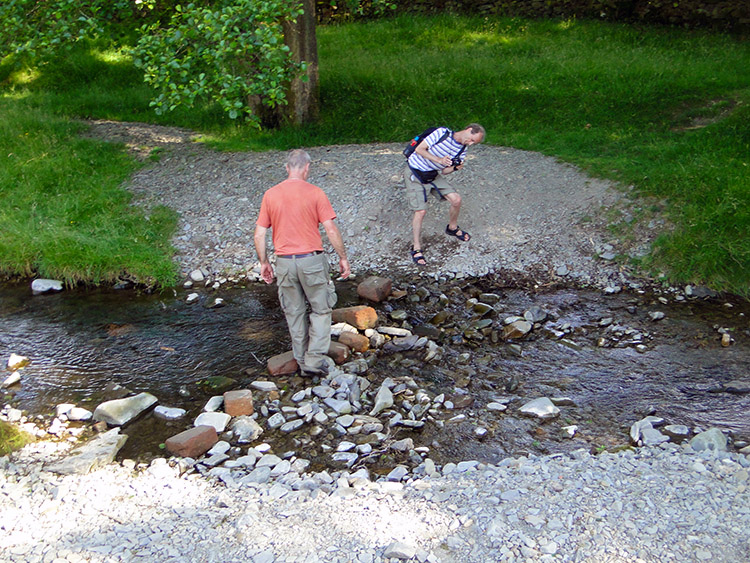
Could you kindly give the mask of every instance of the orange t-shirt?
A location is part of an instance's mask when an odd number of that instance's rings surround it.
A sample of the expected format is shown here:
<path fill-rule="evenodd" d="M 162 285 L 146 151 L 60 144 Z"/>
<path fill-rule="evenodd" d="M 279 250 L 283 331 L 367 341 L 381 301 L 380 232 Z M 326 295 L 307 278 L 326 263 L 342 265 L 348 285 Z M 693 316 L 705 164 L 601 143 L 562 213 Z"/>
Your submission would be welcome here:
<path fill-rule="evenodd" d="M 337 218 L 324 190 L 308 182 L 297 179 L 287 179 L 266 191 L 263 197 L 259 216 L 256 224 L 265 228 L 271 228 L 274 248 L 277 255 L 301 254 L 324 250 L 318 224 Z"/>

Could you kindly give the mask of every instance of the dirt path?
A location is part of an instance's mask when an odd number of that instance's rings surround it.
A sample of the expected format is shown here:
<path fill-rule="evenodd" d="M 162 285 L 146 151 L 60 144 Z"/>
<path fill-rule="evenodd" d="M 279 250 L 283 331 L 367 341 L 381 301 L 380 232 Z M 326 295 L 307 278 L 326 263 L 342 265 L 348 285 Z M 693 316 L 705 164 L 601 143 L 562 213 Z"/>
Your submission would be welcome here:
<path fill-rule="evenodd" d="M 624 208 L 629 200 L 612 183 L 588 177 L 576 168 L 540 154 L 507 148 L 481 145 L 469 149 L 466 168 L 451 179 L 464 199 L 459 224 L 474 236 L 466 245 L 442 234 L 447 222 L 447 205 L 433 198 L 423 227 L 424 250 L 429 266 L 420 270 L 409 259 L 411 216 L 403 195 L 401 144 L 368 144 L 308 148 L 313 161 L 310 180 L 325 190 L 334 206 L 355 273 L 374 271 L 395 274 L 421 271 L 425 275 L 473 276 L 496 272 L 503 277 L 525 277 L 540 283 L 559 282 L 602 287 L 624 286 L 632 277 L 607 258 L 619 254 L 643 252 L 654 232 L 640 228 L 640 239 L 627 245 L 607 232 L 604 210 L 614 207 Z M 174 242 L 183 274 L 200 267 L 212 274 L 244 272 L 252 269 L 256 259 L 251 241 L 263 191 L 284 178 L 284 154 L 275 151 L 232 153 L 214 151 L 196 142 L 191 131 L 135 123 L 93 122 L 89 136 L 124 143 L 141 159 L 157 151 L 160 159 L 137 172 L 128 186 L 146 207 L 160 202 L 179 212 L 181 220 Z"/>

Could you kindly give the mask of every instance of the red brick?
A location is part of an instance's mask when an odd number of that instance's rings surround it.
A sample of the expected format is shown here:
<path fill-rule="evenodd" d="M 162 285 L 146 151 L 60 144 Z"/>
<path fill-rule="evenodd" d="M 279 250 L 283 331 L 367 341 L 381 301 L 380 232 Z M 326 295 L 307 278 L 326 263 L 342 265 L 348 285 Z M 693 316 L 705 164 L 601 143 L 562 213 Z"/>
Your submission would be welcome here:
<path fill-rule="evenodd" d="M 218 435 L 214 427 L 205 425 L 200 425 L 182 432 L 166 440 L 165 445 L 167 450 L 171 453 L 178 456 L 196 458 L 202 455 L 206 452 L 218 442 Z"/>
<path fill-rule="evenodd" d="M 248 416 L 254 414 L 254 409 L 252 393 L 250 390 L 246 389 L 229 391 L 224 393 L 224 412 L 233 417 L 246 415 Z"/>
<path fill-rule="evenodd" d="M 295 373 L 298 369 L 298 365 L 293 355 L 293 351 L 288 352 L 271 357 L 267 362 L 267 368 L 270 375 L 287 375 Z"/>
<path fill-rule="evenodd" d="M 350 350 L 348 346 L 344 344 L 338 342 L 332 341 L 329 348 L 328 355 L 333 359 L 336 364 L 341 364 L 347 360 L 350 356 Z"/>
<path fill-rule="evenodd" d="M 338 342 L 344 344 L 353 350 L 362 353 L 369 349 L 370 341 L 367 337 L 358 333 L 348 332 L 342 332 L 338 338 Z"/>
<path fill-rule="evenodd" d="M 370 276 L 358 285 L 357 290 L 359 296 L 374 302 L 381 302 L 387 299 L 391 292 L 392 282 L 390 279 L 376 276 Z"/>
<path fill-rule="evenodd" d="M 377 312 L 372 307 L 364 305 L 334 309 L 332 313 L 332 323 L 345 322 L 360 330 L 364 330 L 368 328 L 374 328 L 378 323 Z"/>

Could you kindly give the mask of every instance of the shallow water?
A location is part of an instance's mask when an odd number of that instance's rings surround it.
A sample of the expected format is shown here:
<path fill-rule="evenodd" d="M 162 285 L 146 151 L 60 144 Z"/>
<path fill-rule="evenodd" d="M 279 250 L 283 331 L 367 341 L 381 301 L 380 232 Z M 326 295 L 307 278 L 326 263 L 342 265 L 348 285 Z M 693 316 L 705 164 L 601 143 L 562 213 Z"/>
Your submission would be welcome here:
<path fill-rule="evenodd" d="M 422 432 L 396 431 L 394 438 L 413 436 L 416 445 L 429 445 L 437 462 L 471 459 L 494 461 L 509 455 L 563 451 L 583 447 L 594 449 L 627 443 L 629 425 L 650 413 L 661 417 L 668 423 L 727 429 L 735 439 L 750 440 L 750 395 L 723 392 L 723 385 L 731 381 L 750 382 L 750 308 L 745 301 L 718 299 L 662 304 L 649 295 L 627 294 L 605 296 L 593 291 L 558 289 L 539 293 L 501 287 L 485 279 L 478 285 L 432 286 L 432 297 L 416 304 L 403 300 L 377 306 L 382 319 L 393 309 L 406 309 L 411 325 L 421 324 L 438 310 L 436 295 L 442 290 L 451 296 L 454 334 L 446 333 L 444 358 L 435 365 L 410 362 L 410 353 L 381 357 L 368 376 L 377 386 L 385 376 L 409 375 L 434 394 L 443 392 L 455 399 L 468 394 L 475 402 L 461 411 L 469 420 L 438 427 L 428 424 Z M 202 290 L 201 302 L 186 304 L 186 289 L 152 294 L 129 290 L 102 289 L 33 296 L 27 285 L 0 286 L 0 352 L 5 359 L 13 352 L 33 359 L 22 371 L 22 383 L 12 388 L 13 404 L 32 414 L 51 414 L 58 403 L 71 402 L 92 410 L 104 397 L 102 390 L 113 381 L 135 392 L 147 391 L 157 396 L 161 404 L 186 408 L 190 417 L 169 424 L 148 414 L 123 430 L 137 439 L 129 439 L 120 456 L 145 459 L 160 454 L 159 443 L 188 426 L 210 396 L 195 383 L 206 376 L 227 375 L 243 386 L 255 379 L 264 379 L 266 358 L 289 349 L 289 338 L 273 287 L 258 284 L 215 291 Z M 569 344 L 539 328 L 519 343 L 520 351 L 504 343 L 466 341 L 459 335 L 472 318 L 463 296 L 490 290 L 501 297 L 496 310 L 521 315 L 530 306 L 539 305 L 554 318 L 548 327 L 570 325 Z M 542 423 L 512 414 L 525 402 L 538 396 L 569 397 L 575 405 L 562 407 L 559 419 Z M 613 341 L 601 348 L 597 340 L 610 334 L 598 322 L 606 317 L 647 334 L 645 354 Z M 266 433 L 262 439 L 274 443 L 274 451 L 301 450 L 315 461 L 319 445 L 305 437 Z M 340 306 L 358 303 L 353 282 L 339 285 Z M 488 413 L 483 406 L 496 398 L 510 401 L 507 413 Z M 721 347 L 717 327 L 731 328 L 735 343 Z M 572 423 L 579 427 L 575 439 L 561 439 L 561 427 Z M 211 310 L 205 305 L 222 296 L 227 306 Z M 667 318 L 654 323 L 647 314 L 656 310 L 664 312 Z M 489 429 L 481 441 L 473 433 L 478 425 Z M 459 353 L 471 353 L 468 364 L 461 363 Z M 287 377 L 278 386 L 301 384 Z"/>

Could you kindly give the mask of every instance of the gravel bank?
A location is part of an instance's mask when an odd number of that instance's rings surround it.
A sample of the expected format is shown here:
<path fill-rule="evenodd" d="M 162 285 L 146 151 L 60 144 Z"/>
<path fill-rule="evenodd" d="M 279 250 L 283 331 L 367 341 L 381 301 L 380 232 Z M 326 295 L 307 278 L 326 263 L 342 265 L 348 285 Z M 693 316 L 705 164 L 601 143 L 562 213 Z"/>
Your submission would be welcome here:
<path fill-rule="evenodd" d="M 576 168 L 540 154 L 501 147 L 479 145 L 469 149 L 466 168 L 452 180 L 464 199 L 459 224 L 474 236 L 466 245 L 444 235 L 448 206 L 432 198 L 422 231 L 428 266 L 420 271 L 427 275 L 475 276 L 495 272 L 516 278 L 520 276 L 544 283 L 551 281 L 596 287 L 623 286 L 630 281 L 628 272 L 610 260 L 618 254 L 642 255 L 661 223 L 658 218 L 636 228 L 628 198 L 611 183 L 589 177 Z M 191 140 L 195 137 L 190 131 L 133 123 L 94 122 L 89 133 L 91 137 L 126 143 L 135 154 L 143 158 L 157 151 L 159 160 L 136 173 L 128 187 L 144 207 L 160 203 L 179 211 L 181 221 L 174 243 L 184 276 L 198 267 L 214 277 L 251 271 L 256 262 L 252 239 L 263 191 L 285 178 L 285 153 L 219 153 Z M 373 144 L 308 148 L 313 161 L 310 180 L 325 190 L 336 211 L 354 273 L 385 272 L 392 276 L 419 271 L 410 261 L 411 217 L 403 193 L 401 144 Z M 626 241 L 613 237 L 606 227 L 604 213 L 610 209 L 607 220 L 618 218 L 628 221 L 632 232 Z"/>
<path fill-rule="evenodd" d="M 435 476 L 402 482 L 372 481 L 340 474 L 319 474 L 309 488 L 295 491 L 281 484 L 224 487 L 194 475 L 180 478 L 164 463 L 139 471 L 114 464 L 85 476 L 58 476 L 40 470 L 40 462 L 56 454 L 57 444 L 43 443 L 26 449 L 12 462 L 0 461 L 0 519 L 3 529 L 0 545 L 3 561 L 95 562 L 122 561 L 379 562 L 407 560 L 437 562 L 550 561 L 632 562 L 699 561 L 736 563 L 750 560 L 750 494 L 747 487 L 749 459 L 742 454 L 697 454 L 688 446 L 670 445 L 595 456 L 583 451 L 551 457 L 508 459 L 497 467 L 468 462 L 447 465 Z"/>

